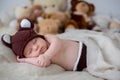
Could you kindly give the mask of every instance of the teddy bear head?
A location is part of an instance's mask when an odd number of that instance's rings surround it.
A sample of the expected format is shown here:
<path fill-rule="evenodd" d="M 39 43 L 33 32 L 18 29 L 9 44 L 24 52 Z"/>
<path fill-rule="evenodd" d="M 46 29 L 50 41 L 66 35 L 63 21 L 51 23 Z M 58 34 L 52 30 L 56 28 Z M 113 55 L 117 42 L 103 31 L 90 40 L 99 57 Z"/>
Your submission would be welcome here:
<path fill-rule="evenodd" d="M 31 12 L 30 6 L 18 6 L 14 8 L 15 19 L 16 18 L 18 19 L 22 17 L 26 17 L 30 16 Z"/>
<path fill-rule="evenodd" d="M 44 9 L 46 13 L 49 13 L 57 11 L 65 11 L 67 7 L 67 0 L 32 0 L 33 5 L 37 5 L 35 4 L 40 5 L 41 5 L 43 9 Z M 62 6 L 61 7 L 61 5 L 62 5 Z"/>
<path fill-rule="evenodd" d="M 57 20 L 51 19 L 45 19 L 41 20 L 38 24 L 39 28 L 39 32 L 37 32 L 43 35 L 48 34 L 50 33 L 51 34 L 58 34 L 63 32 L 64 30 L 62 26 L 60 21 L 56 19 Z"/>
<path fill-rule="evenodd" d="M 39 32 L 42 34 L 46 34 L 49 33 L 56 34 L 64 32 L 64 27 L 65 29 L 64 25 L 67 19 L 70 19 L 70 14 L 66 12 L 55 11 L 57 12 L 50 13 L 45 15 L 45 18 L 41 21 L 39 22 L 38 26 L 40 30 L 36 32 L 40 33 Z M 36 30 L 38 29 L 37 27 Z"/>
<path fill-rule="evenodd" d="M 33 22 L 37 23 L 38 18 L 40 17 L 44 17 L 44 12 L 43 8 L 39 5 L 33 5 L 31 8 L 31 13 L 29 17 Z"/>
<path fill-rule="evenodd" d="M 73 12 L 77 11 L 75 12 L 81 12 L 85 14 L 90 15 L 95 11 L 95 7 L 94 4 L 90 3 L 86 1 L 80 0 L 72 0 L 71 3 L 71 7 L 72 5 L 71 10 Z"/>
<path fill-rule="evenodd" d="M 67 12 L 63 12 L 57 11 L 52 13 L 46 14 L 45 18 L 50 19 L 58 20 L 62 23 L 60 24 L 64 24 L 67 19 L 70 19 L 70 14 Z"/>

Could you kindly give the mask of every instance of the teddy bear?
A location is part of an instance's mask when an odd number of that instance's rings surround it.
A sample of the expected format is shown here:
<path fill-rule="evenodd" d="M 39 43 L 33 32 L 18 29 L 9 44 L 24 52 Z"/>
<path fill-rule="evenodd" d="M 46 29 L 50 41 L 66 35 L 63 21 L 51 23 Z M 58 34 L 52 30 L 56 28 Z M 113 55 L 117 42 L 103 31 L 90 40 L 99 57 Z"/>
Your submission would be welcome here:
<path fill-rule="evenodd" d="M 67 19 L 70 19 L 70 14 L 66 11 L 67 12 L 55 11 L 57 12 L 53 12 L 45 15 L 45 18 L 50 19 L 59 20 L 60 21 L 63 26 L 65 22 Z"/>
<path fill-rule="evenodd" d="M 51 33 L 55 33 L 53 34 L 64 32 L 64 28 L 63 25 L 68 16 L 66 15 L 67 5 L 67 0 L 30 0 L 33 6 L 34 5 L 41 5 L 42 9 L 43 8 L 45 16 L 44 14 L 44 17 L 45 19 L 41 21 L 38 22 L 38 27 L 37 25 L 36 31 L 39 33 L 45 33 L 43 34 Z M 50 28 L 47 28 L 50 23 L 52 25 L 50 26 L 48 27 Z M 56 29 L 56 33 L 55 31 Z M 45 24 L 46 23 L 48 24 Z"/>
<path fill-rule="evenodd" d="M 16 27 L 16 30 L 19 30 L 19 24 L 21 20 L 25 18 L 29 19 L 35 24 L 35 28 L 36 28 L 38 20 L 39 20 L 39 17 L 44 17 L 44 11 L 40 5 L 34 5 L 32 6 L 19 6 L 14 9 L 15 19 L 16 20 L 11 21 L 10 26 Z"/>
<path fill-rule="evenodd" d="M 45 12 L 45 13 L 49 13 L 57 11 L 62 11 L 62 12 L 66 11 L 67 7 L 67 0 L 30 0 L 33 6 L 34 5 L 41 5 Z"/>
<path fill-rule="evenodd" d="M 68 12 L 64 12 L 56 11 L 57 12 L 50 13 L 45 15 L 44 20 L 40 21 L 38 27 L 40 30 L 39 29 L 38 33 L 42 33 L 47 34 L 47 33 L 58 34 L 64 32 L 64 24 L 67 19 L 70 19 L 70 16 Z"/>
<path fill-rule="evenodd" d="M 32 6 L 20 6 L 16 7 L 16 9 L 14 11 L 15 17 L 18 19 L 25 18 L 26 17 L 30 19 L 34 22 L 36 23 L 37 22 L 37 18 L 43 16 L 44 16 L 44 12 L 43 8 L 39 5 L 34 5 Z"/>
<path fill-rule="evenodd" d="M 31 10 L 31 13 L 29 17 L 34 23 L 37 23 L 39 18 L 40 17 L 44 17 L 45 14 L 43 8 L 39 5 L 33 5 L 30 10 Z"/>
<path fill-rule="evenodd" d="M 31 14 L 31 6 L 23 5 L 19 6 L 16 6 L 14 9 L 14 14 L 16 19 L 18 19 L 22 17 L 29 17 Z"/>
<path fill-rule="evenodd" d="M 58 34 L 63 32 L 63 28 L 60 21 L 56 19 L 57 20 L 53 19 L 41 19 L 39 23 L 38 24 L 39 27 L 38 28 L 39 32 L 38 30 L 38 33 L 43 35 L 48 34 Z"/>
<path fill-rule="evenodd" d="M 95 11 L 95 7 L 94 4 L 88 2 L 83 0 L 72 0 L 71 3 L 71 10 L 70 8 L 71 12 L 71 19 L 67 21 L 66 22 L 65 27 L 66 25 L 66 29 L 72 29 L 70 28 L 75 29 L 77 28 L 78 29 L 88 29 L 90 30 L 95 26 L 95 22 L 91 19 L 93 18 L 91 18 Z"/>
<path fill-rule="evenodd" d="M 15 17 L 10 21 L 9 26 L 17 30 L 19 30 L 19 26 L 18 28 L 19 25 L 19 21 L 20 22 L 22 18 L 29 17 L 32 12 L 31 11 L 31 6 L 29 5 L 30 6 L 26 5 L 21 5 L 14 7 L 13 11 L 14 15 L 13 17 Z"/>

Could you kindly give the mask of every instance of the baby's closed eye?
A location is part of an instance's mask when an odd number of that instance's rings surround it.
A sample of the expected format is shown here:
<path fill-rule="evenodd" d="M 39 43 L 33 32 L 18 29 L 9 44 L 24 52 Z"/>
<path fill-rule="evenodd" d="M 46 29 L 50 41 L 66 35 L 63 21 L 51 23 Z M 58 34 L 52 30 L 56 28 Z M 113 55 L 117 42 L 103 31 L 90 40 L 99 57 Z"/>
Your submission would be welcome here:
<path fill-rule="evenodd" d="M 32 53 L 32 49 L 31 48 L 28 52 L 28 54 L 31 54 Z"/>
<path fill-rule="evenodd" d="M 37 39 L 34 39 L 33 42 L 34 45 L 37 41 Z"/>

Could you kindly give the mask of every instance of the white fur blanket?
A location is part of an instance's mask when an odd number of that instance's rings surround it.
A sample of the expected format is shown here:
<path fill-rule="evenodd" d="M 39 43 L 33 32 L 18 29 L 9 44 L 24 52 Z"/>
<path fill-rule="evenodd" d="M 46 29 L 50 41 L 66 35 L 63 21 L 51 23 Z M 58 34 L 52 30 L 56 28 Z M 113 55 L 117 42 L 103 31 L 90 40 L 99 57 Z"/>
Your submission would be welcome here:
<path fill-rule="evenodd" d="M 69 31 L 65 33 L 58 35 L 61 38 L 63 38 L 75 40 L 80 40 L 86 43 L 88 46 L 89 47 L 88 54 L 90 54 L 88 60 L 88 68 L 84 71 L 80 72 L 66 71 L 64 69 L 57 65 L 54 65 L 54 64 L 47 68 L 41 68 L 30 64 L 22 63 L 18 63 L 16 62 L 16 58 L 12 51 L 8 48 L 3 45 L 1 41 L 0 42 L 0 80 L 38 80 L 76 80 L 100 80 L 109 79 L 116 80 L 120 80 L 120 76 L 119 78 L 120 72 L 120 63 L 119 65 L 120 58 L 118 61 L 116 57 L 120 57 L 120 50 L 119 52 L 120 46 L 120 41 L 119 43 L 120 38 L 120 34 L 109 34 L 99 33 L 91 31 L 81 30 L 72 30 L 74 31 Z M 107 55 L 106 57 L 107 53 L 110 53 L 109 57 L 110 56 L 113 62 L 109 61 Z M 0 36 L 1 38 L 1 34 L 5 33 L 7 33 L 3 31 L 4 29 L 2 31 L 2 32 L 0 30 Z M 95 63 L 94 59 L 98 60 Z M 90 55 L 93 55 L 94 52 L 95 57 Z M 9 32 L 9 31 L 7 32 L 8 34 Z M 96 54 L 97 52 L 97 56 Z"/>
<path fill-rule="evenodd" d="M 72 30 L 74 31 L 70 31 L 65 33 L 59 36 L 62 38 L 74 40 L 80 41 L 84 42 L 87 46 L 87 68 L 86 70 L 93 75 L 100 77 L 104 79 L 116 80 L 120 80 L 120 33 L 107 33 L 91 31 L 83 30 L 79 31 L 81 30 Z"/>

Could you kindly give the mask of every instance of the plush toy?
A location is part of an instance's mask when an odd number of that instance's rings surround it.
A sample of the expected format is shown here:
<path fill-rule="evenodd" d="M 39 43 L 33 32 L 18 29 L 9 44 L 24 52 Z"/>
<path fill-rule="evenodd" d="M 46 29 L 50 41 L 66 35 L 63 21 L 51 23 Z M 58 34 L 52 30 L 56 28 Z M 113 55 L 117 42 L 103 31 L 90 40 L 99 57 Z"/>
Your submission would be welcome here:
<path fill-rule="evenodd" d="M 88 2 L 83 0 L 72 0 L 71 3 L 71 11 L 75 13 L 82 14 L 84 13 L 85 14 L 88 16 L 92 15 L 94 13 L 95 9 L 95 8 L 94 4 Z"/>
<path fill-rule="evenodd" d="M 53 12 L 45 15 L 45 18 L 50 19 L 59 20 L 60 21 L 63 26 L 65 22 L 65 21 L 69 19 L 70 19 L 70 14 L 68 12 L 64 12 L 56 11 L 57 12 Z"/>
<path fill-rule="evenodd" d="M 18 19 L 25 18 L 26 17 L 30 19 L 34 22 L 37 22 L 37 19 L 40 15 L 40 17 L 44 15 L 44 11 L 42 7 L 39 5 L 35 5 L 31 6 L 19 6 L 14 9 L 14 13 L 16 18 Z"/>
<path fill-rule="evenodd" d="M 41 19 L 38 25 L 39 26 L 38 29 L 39 27 L 39 32 L 38 33 L 45 35 L 46 34 L 50 34 L 48 33 L 53 34 L 58 34 L 63 32 L 63 26 L 62 26 L 60 21 L 56 19 L 57 20 L 53 19 L 43 19 L 42 21 Z"/>
<path fill-rule="evenodd" d="M 14 8 L 14 12 L 15 18 L 20 19 L 18 18 L 25 17 L 29 17 L 31 14 L 31 9 L 30 11 L 31 7 L 29 6 L 18 6 Z"/>
<path fill-rule="evenodd" d="M 16 29 L 17 30 L 19 30 L 19 28 L 18 25 L 19 27 L 19 22 L 22 20 L 20 19 L 27 18 L 31 15 L 32 11 L 31 13 L 31 6 L 23 5 L 19 6 L 16 6 L 13 11 L 14 15 L 14 19 L 10 21 L 10 22 L 9 26 Z"/>
<path fill-rule="evenodd" d="M 30 10 L 31 10 L 31 13 L 29 17 L 34 23 L 37 23 L 39 18 L 40 17 L 44 17 L 44 12 L 43 8 L 39 5 L 33 5 Z"/>
<path fill-rule="evenodd" d="M 67 0 L 29 0 L 33 2 L 30 2 L 34 5 L 41 5 L 42 7 L 45 11 L 45 13 L 49 13 L 57 11 L 63 11 L 61 12 L 66 11 L 67 7 Z"/>
<path fill-rule="evenodd" d="M 114 33 L 120 33 L 120 21 L 116 19 L 113 19 L 110 23 L 108 27 L 109 30 Z"/>
<path fill-rule="evenodd" d="M 13 26 L 15 26 L 18 31 L 19 29 L 19 23 L 20 23 L 22 19 L 26 18 L 31 20 L 35 25 L 35 29 L 36 28 L 38 20 L 39 20 L 39 17 L 44 17 L 44 12 L 41 6 L 39 5 L 34 5 L 32 6 L 19 6 L 15 8 L 14 12 L 16 19 L 16 21 L 14 20 L 15 21 L 11 21 L 10 25 Z M 14 22 L 18 22 L 16 23 Z"/>
<path fill-rule="evenodd" d="M 53 33 L 51 34 L 56 34 L 64 32 L 64 24 L 66 20 L 70 18 L 70 17 L 69 13 L 65 12 L 62 12 L 59 11 L 51 13 L 45 15 L 44 19 L 42 21 L 38 22 L 39 24 L 37 29 L 36 27 L 36 31 L 38 29 L 40 29 L 40 30 L 36 32 L 43 34 Z"/>
<path fill-rule="evenodd" d="M 42 9 L 43 7 L 44 13 L 44 18 L 46 18 L 41 21 L 40 19 L 40 21 L 38 20 L 39 21 L 38 24 L 37 28 L 36 29 L 37 32 L 43 34 L 52 33 L 53 34 L 60 33 L 64 31 L 63 28 L 65 27 L 62 26 L 67 18 L 67 17 L 66 13 L 61 13 L 65 11 L 66 11 L 67 7 L 67 0 L 30 0 L 33 6 L 34 5 L 41 5 Z"/>
<path fill-rule="evenodd" d="M 83 29 L 87 29 L 91 30 L 95 24 L 93 20 L 92 21 L 91 17 L 95 10 L 95 6 L 91 3 L 85 2 L 87 1 L 79 0 L 72 0 L 71 3 L 71 19 L 69 22 L 68 20 L 65 26 L 66 26 L 66 29 L 68 29 L 72 27 L 73 28 Z"/>

